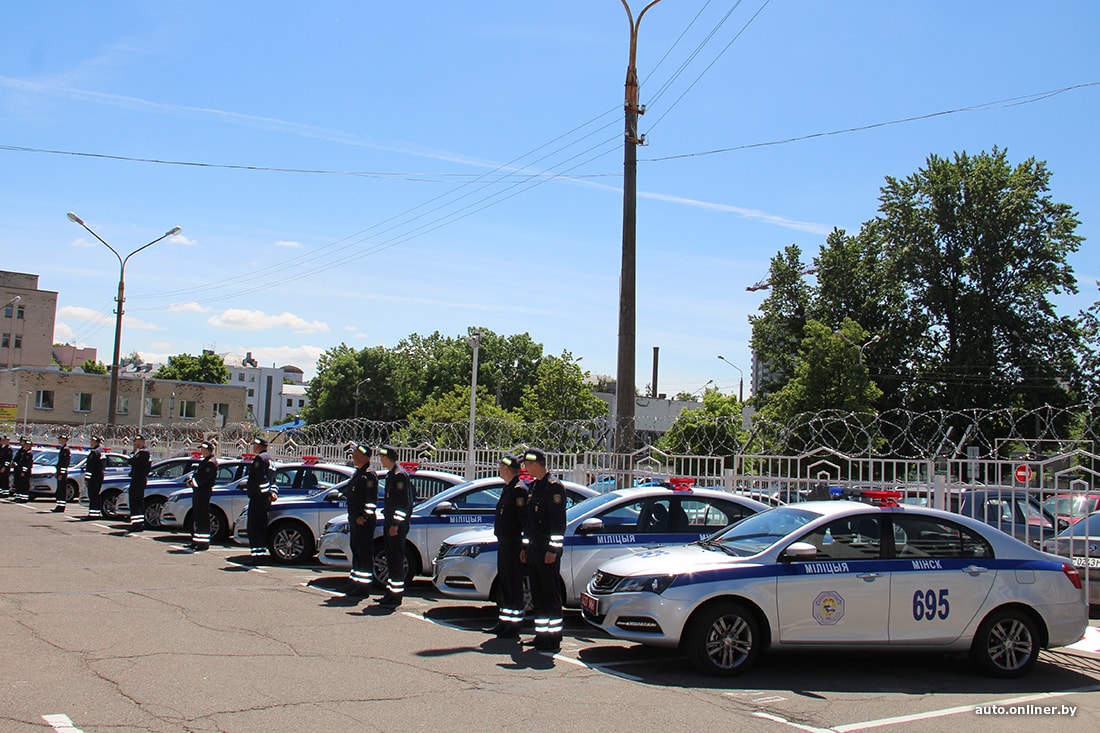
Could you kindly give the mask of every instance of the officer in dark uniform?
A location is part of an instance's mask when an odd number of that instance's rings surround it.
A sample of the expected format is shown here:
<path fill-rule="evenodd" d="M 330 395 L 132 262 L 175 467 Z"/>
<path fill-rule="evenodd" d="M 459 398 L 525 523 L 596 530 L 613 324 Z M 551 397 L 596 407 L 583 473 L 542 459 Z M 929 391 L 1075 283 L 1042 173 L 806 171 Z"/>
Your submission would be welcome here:
<path fill-rule="evenodd" d="M 533 447 L 524 453 L 524 466 L 532 478 L 525 526 L 522 540 L 524 548 L 521 558 L 527 563 L 530 577 L 530 589 L 535 621 L 534 648 L 543 651 L 556 651 L 560 649 L 563 626 L 563 617 L 560 581 L 560 570 L 566 522 L 566 493 L 563 485 L 547 471 L 545 452 Z"/>
<path fill-rule="evenodd" d="M 100 491 L 104 477 L 103 452 L 101 445 L 101 440 L 99 436 L 92 436 L 90 440 L 90 448 L 88 456 L 85 462 L 85 483 L 89 504 L 88 519 L 97 519 L 102 517 Z"/>
<path fill-rule="evenodd" d="M 14 484 L 14 500 L 18 502 L 30 501 L 30 487 L 33 463 L 33 457 L 31 439 L 22 436 L 20 443 L 20 448 L 15 453 L 12 460 L 12 465 Z"/>
<path fill-rule="evenodd" d="M 134 439 L 134 450 L 129 459 L 130 468 L 128 497 L 130 517 L 128 533 L 142 532 L 145 528 L 144 495 L 147 486 L 148 478 L 151 467 L 151 456 L 145 445 L 145 438 L 138 434 Z"/>
<path fill-rule="evenodd" d="M 250 559 L 252 563 L 260 562 L 268 555 L 267 540 L 268 508 L 277 497 L 277 492 L 273 481 L 270 456 L 267 451 L 267 441 L 262 438 L 255 438 L 252 444 L 256 453 L 248 467 L 246 487 L 249 500 L 248 509 L 247 530 L 250 548 Z"/>
<path fill-rule="evenodd" d="M 68 471 L 71 459 L 71 452 L 67 444 L 69 435 L 63 433 L 59 435 L 58 456 L 55 476 L 56 480 L 55 507 L 52 511 L 56 513 L 62 513 L 66 510 L 68 487 Z"/>
<path fill-rule="evenodd" d="M 387 469 L 383 514 L 384 518 L 383 533 L 388 572 L 386 593 L 379 601 L 379 605 L 390 608 L 395 608 L 401 605 L 405 582 L 404 572 L 405 564 L 405 543 L 409 528 L 414 498 L 412 485 L 408 475 L 399 464 L 397 449 L 389 444 L 378 448 L 383 467 Z"/>
<path fill-rule="evenodd" d="M 497 504 L 494 525 L 494 533 L 498 540 L 497 561 L 497 574 L 500 596 L 498 600 L 498 622 L 484 631 L 500 638 L 514 638 L 519 636 L 524 614 L 523 581 L 523 564 L 520 559 L 522 548 L 522 536 L 527 513 L 527 485 L 520 479 L 521 459 L 512 455 L 504 455 L 501 460 L 498 471 L 505 483 Z"/>
<path fill-rule="evenodd" d="M 368 596 L 373 580 L 373 542 L 376 520 L 379 481 L 377 476 L 370 466 L 371 450 L 368 446 L 359 444 L 352 449 L 351 458 L 356 470 L 347 487 L 347 505 L 350 533 L 350 543 L 352 564 L 346 594 L 352 596 Z"/>
<path fill-rule="evenodd" d="M 0 496 L 10 496 L 11 492 L 11 479 L 12 459 L 14 454 L 7 435 L 0 435 Z"/>
<path fill-rule="evenodd" d="M 183 549 L 186 551 L 195 552 L 208 550 L 210 542 L 210 499 L 217 476 L 217 461 L 214 455 L 214 445 L 204 440 L 199 446 L 201 459 L 193 474 L 188 480 L 192 488 L 192 542 Z"/>

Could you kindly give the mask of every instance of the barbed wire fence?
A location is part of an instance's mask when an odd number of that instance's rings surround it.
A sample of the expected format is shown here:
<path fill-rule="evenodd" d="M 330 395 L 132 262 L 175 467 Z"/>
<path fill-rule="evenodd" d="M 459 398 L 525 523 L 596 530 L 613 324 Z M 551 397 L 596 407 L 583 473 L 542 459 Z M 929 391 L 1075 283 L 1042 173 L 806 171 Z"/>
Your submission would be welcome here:
<path fill-rule="evenodd" d="M 899 410 L 871 413 L 830 410 L 803 414 L 782 423 L 758 415 L 750 422 L 739 416 L 710 416 L 696 411 L 667 430 L 667 421 L 636 419 L 637 458 L 658 470 L 672 471 L 698 464 L 698 458 L 719 458 L 726 468 L 744 464 L 755 455 L 803 455 L 822 448 L 853 457 L 924 461 L 961 457 L 991 460 L 1083 450 L 1094 454 L 1100 443 L 1100 404 L 1083 404 L 1066 407 L 1046 406 L 1030 410 L 998 409 L 917 412 Z M 202 439 L 216 442 L 222 455 L 248 452 L 253 436 L 266 435 L 274 457 L 286 460 L 314 454 L 329 460 L 342 460 L 350 443 L 394 444 L 419 457 L 445 456 L 452 467 L 468 449 L 469 422 L 378 421 L 361 418 L 328 421 L 283 431 L 263 431 L 248 422 L 223 425 L 216 419 L 142 425 L 141 432 L 157 456 L 192 450 Z M 609 417 L 528 423 L 504 419 L 478 418 L 473 431 L 476 454 L 487 457 L 532 446 L 579 461 L 587 456 L 612 454 L 615 425 Z M 139 430 L 136 426 L 29 424 L 25 429 L 35 442 L 50 444 L 62 430 L 69 433 L 71 445 L 86 445 L 93 434 L 101 436 L 110 448 L 126 450 Z M 0 425 L 10 435 L 23 434 L 24 424 Z"/>

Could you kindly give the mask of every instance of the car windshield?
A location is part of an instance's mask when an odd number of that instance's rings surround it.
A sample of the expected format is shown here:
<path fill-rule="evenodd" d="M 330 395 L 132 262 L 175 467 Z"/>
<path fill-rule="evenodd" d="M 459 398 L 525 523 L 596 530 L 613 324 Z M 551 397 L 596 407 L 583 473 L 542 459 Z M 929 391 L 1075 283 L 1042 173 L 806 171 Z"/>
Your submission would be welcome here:
<path fill-rule="evenodd" d="M 58 452 L 54 451 L 49 451 L 36 454 L 33 460 L 34 464 L 38 465 L 55 466 L 58 460 Z"/>
<path fill-rule="evenodd" d="M 1056 496 L 1045 501 L 1042 506 L 1051 514 L 1058 517 L 1083 517 L 1097 509 L 1098 499 L 1092 496 Z"/>
<path fill-rule="evenodd" d="M 566 515 L 566 520 L 567 524 L 579 517 L 588 513 L 594 509 L 605 505 L 620 498 L 617 494 L 612 493 L 608 494 L 603 494 L 587 499 L 576 504 L 567 510 Z"/>
<path fill-rule="evenodd" d="M 760 553 L 782 538 L 822 515 L 805 509 L 786 506 L 772 509 L 747 517 L 723 532 L 703 541 L 709 544 L 718 545 L 731 554 L 744 557 Z"/>

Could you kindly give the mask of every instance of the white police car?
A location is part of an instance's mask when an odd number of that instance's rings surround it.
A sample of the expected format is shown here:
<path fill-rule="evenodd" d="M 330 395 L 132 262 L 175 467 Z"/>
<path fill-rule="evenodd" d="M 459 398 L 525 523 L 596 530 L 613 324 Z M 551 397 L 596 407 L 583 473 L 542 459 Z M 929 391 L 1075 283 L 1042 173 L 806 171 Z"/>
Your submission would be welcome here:
<path fill-rule="evenodd" d="M 577 606 L 587 582 L 602 563 L 625 554 L 642 553 L 653 548 L 690 542 L 708 536 L 745 517 L 766 510 L 768 505 L 718 489 L 669 488 L 654 486 L 613 491 L 577 504 L 567 511 L 561 570 L 565 605 Z M 497 541 L 491 529 L 450 536 L 442 545 L 434 563 L 433 581 L 439 592 L 451 597 L 474 599 L 492 599 L 496 597 Z"/>
<path fill-rule="evenodd" d="M 322 489 L 330 488 L 350 477 L 354 471 L 350 466 L 318 462 L 316 458 L 305 456 L 301 462 L 273 465 L 275 483 L 280 500 L 311 495 Z M 226 539 L 232 535 L 233 522 L 247 506 L 248 500 L 246 487 L 247 476 L 223 485 L 216 485 L 211 493 L 210 507 L 211 523 L 211 539 L 215 541 Z M 170 494 L 160 515 L 161 528 L 189 532 L 191 525 L 192 489 L 183 489 Z"/>
<path fill-rule="evenodd" d="M 968 650 L 979 665 L 994 676 L 1013 677 L 1025 673 L 1036 661 L 1040 648 L 1072 644 L 1081 638 L 1089 620 L 1080 575 L 1071 563 L 1031 547 L 975 519 L 933 509 L 888 503 L 882 507 L 851 501 L 823 501 L 779 507 L 746 519 L 721 533 L 691 545 L 653 550 L 602 564 L 581 599 L 584 619 L 612 636 L 644 644 L 682 648 L 700 671 L 729 676 L 749 669 L 764 648 L 866 648 Z"/>
<path fill-rule="evenodd" d="M 345 481 L 330 489 L 307 497 L 286 499 L 282 497 L 269 508 L 267 541 L 271 557 L 279 563 L 296 563 L 312 557 L 318 551 L 318 540 L 328 525 L 341 518 L 346 522 L 347 514 L 347 501 L 344 491 L 349 483 Z M 419 495 L 437 490 L 440 486 L 452 486 L 466 481 L 463 477 L 446 472 L 430 470 L 416 470 L 409 474 L 414 491 Z M 234 539 L 241 544 L 248 544 L 247 505 L 235 524 Z M 384 497 L 386 478 L 384 472 L 379 478 L 379 496 Z"/>
<path fill-rule="evenodd" d="M 187 481 L 191 476 L 200 459 L 172 458 L 154 465 L 144 492 L 143 504 L 146 528 L 163 528 L 163 510 L 172 494 L 181 491 L 189 491 Z M 113 483 L 101 490 L 101 503 L 105 516 L 112 518 L 129 516 L 129 478 L 123 484 Z M 242 459 L 219 460 L 215 486 L 224 486 L 245 476 L 249 462 Z M 86 492 L 81 498 L 82 504 L 87 502 Z"/>
<path fill-rule="evenodd" d="M 56 468 L 59 452 L 57 448 L 43 448 L 37 447 L 32 450 L 34 455 L 30 488 L 30 500 L 39 496 L 56 497 Z M 70 465 L 66 475 L 66 500 L 73 503 L 84 490 L 85 478 L 84 469 L 89 451 L 81 447 L 70 447 Z M 128 477 L 129 469 L 128 456 L 116 453 L 105 452 L 103 458 L 105 477 Z"/>
<path fill-rule="evenodd" d="M 431 571 L 433 558 L 443 541 L 460 530 L 492 527 L 495 520 L 495 512 L 504 480 L 498 477 L 488 477 L 469 482 L 465 481 L 414 506 L 406 543 L 406 580 Z M 322 563 L 339 567 L 350 567 L 350 544 L 349 527 L 346 516 L 330 523 L 321 539 L 319 557 Z M 380 520 L 375 531 L 375 576 L 384 582 L 388 573 L 382 538 L 382 525 Z M 565 487 L 567 507 L 598 495 L 595 490 L 572 482 L 562 482 Z M 411 475 L 414 482 L 423 471 Z"/>

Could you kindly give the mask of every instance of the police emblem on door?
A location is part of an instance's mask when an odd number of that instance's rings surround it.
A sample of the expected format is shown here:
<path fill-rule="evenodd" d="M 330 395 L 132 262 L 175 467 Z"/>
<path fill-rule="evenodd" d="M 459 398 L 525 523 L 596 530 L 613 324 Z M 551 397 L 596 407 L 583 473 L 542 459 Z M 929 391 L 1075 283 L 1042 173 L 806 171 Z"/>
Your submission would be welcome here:
<path fill-rule="evenodd" d="M 834 625 L 844 616 L 844 601 L 841 595 L 834 591 L 823 591 L 814 599 L 812 614 L 819 625 Z"/>

